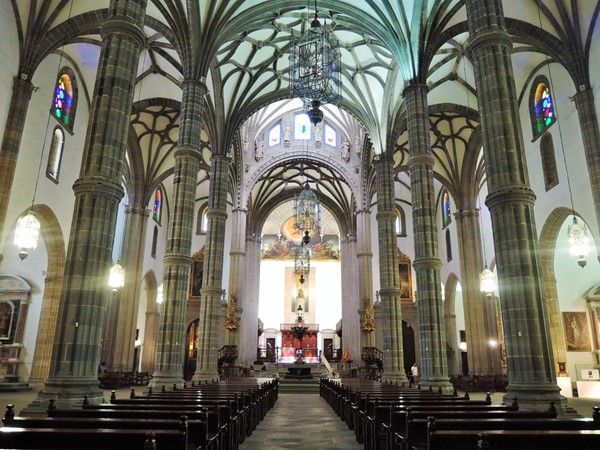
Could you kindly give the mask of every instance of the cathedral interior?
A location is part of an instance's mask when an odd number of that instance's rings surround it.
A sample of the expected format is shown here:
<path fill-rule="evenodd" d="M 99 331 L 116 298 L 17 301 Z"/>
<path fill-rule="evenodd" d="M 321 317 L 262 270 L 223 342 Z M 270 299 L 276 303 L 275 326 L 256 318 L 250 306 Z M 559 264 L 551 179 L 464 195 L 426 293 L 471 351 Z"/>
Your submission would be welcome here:
<path fill-rule="evenodd" d="M 505 380 L 507 398 L 518 396 L 525 404 L 550 399 L 565 407 L 576 389 L 580 396 L 600 397 L 600 278 L 598 244 L 600 237 L 600 132 L 595 95 L 600 75 L 593 62 L 600 58 L 599 0 L 397 0 L 268 0 L 0 0 L 0 175 L 0 383 L 26 383 L 40 391 L 32 409 L 54 399 L 74 403 L 84 394 L 99 402 L 98 371 L 148 373 L 156 385 L 215 379 L 228 350 L 235 352 L 231 365 L 248 368 L 258 361 L 319 363 L 324 356 L 341 370 L 366 370 L 375 357 L 388 381 L 407 381 L 407 371 L 417 362 L 422 386 L 450 392 L 452 379 L 483 374 Z M 302 47 L 313 34 L 324 40 L 314 55 Z M 317 201 L 308 208 L 300 201 L 310 193 Z M 330 82 L 316 89 L 306 79 Z M 311 222 L 300 227 L 299 212 Z"/>

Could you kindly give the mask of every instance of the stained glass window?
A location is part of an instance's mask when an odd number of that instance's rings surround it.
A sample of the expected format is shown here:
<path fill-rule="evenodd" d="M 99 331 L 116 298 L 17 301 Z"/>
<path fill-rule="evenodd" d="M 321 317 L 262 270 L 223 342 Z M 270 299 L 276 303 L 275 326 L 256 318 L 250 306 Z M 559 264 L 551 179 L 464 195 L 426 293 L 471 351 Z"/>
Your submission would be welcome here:
<path fill-rule="evenodd" d="M 451 220 L 451 206 L 450 199 L 449 195 L 447 191 L 444 191 L 442 198 L 442 220 L 443 226 L 444 228 L 450 224 Z"/>
<path fill-rule="evenodd" d="M 306 140 L 310 139 L 310 122 L 307 114 L 299 114 L 295 115 L 294 120 L 294 139 L 299 140 Z"/>
<path fill-rule="evenodd" d="M 537 131 L 540 133 L 552 124 L 555 120 L 554 105 L 552 96 L 548 87 L 544 83 L 540 83 L 537 87 L 535 101 L 535 112 L 537 120 Z"/>
<path fill-rule="evenodd" d="M 270 147 L 281 144 L 281 123 L 279 122 L 271 128 L 268 134 L 268 146 Z"/>
<path fill-rule="evenodd" d="M 553 96 L 550 89 L 550 84 L 545 76 L 541 75 L 536 78 L 532 84 L 529 103 L 533 137 L 534 140 L 543 134 L 556 120 L 556 114 Z"/>
<path fill-rule="evenodd" d="M 332 147 L 336 147 L 337 145 L 337 133 L 335 129 L 328 124 L 325 124 L 324 129 L 325 143 L 328 145 Z"/>
<path fill-rule="evenodd" d="M 72 78 L 68 73 L 61 73 L 54 90 L 53 107 L 53 114 L 57 120 L 67 127 L 72 130 L 72 126 L 74 109 L 74 90 Z"/>
<path fill-rule="evenodd" d="M 162 192 L 160 188 L 158 188 L 155 192 L 153 215 L 154 220 L 159 224 L 161 223 L 162 200 Z"/>

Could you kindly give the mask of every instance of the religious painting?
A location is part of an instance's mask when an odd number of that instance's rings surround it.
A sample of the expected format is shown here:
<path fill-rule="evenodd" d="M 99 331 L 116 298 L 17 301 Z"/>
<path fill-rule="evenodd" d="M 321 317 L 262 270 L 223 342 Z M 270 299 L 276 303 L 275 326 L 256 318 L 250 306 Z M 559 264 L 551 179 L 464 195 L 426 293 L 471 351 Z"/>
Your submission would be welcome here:
<path fill-rule="evenodd" d="M 401 301 L 406 302 L 412 302 L 412 275 L 411 262 L 407 255 L 403 254 L 400 250 L 398 250 L 399 258 L 399 267 L 400 289 L 400 295 Z"/>
<path fill-rule="evenodd" d="M 2 301 L 0 304 L 0 340 L 7 340 L 11 339 L 11 331 L 14 317 L 14 306 L 11 302 L 7 301 Z"/>
<path fill-rule="evenodd" d="M 562 315 L 567 351 L 578 352 L 591 352 L 591 345 L 589 327 L 586 312 L 563 312 Z"/>
<path fill-rule="evenodd" d="M 265 234 L 262 238 L 262 248 L 261 253 L 262 259 L 294 259 L 296 248 L 302 245 L 302 240 L 303 234 L 294 225 L 294 217 L 289 217 L 284 223 L 281 230 L 281 234 Z M 334 234 L 328 235 L 320 235 L 312 229 L 309 233 L 310 239 L 308 246 L 311 260 L 339 260 L 340 245 L 338 236 Z"/>
<path fill-rule="evenodd" d="M 189 298 L 200 298 L 203 279 L 204 250 L 204 246 L 201 250 L 192 256 L 192 263 L 190 277 L 190 283 Z"/>

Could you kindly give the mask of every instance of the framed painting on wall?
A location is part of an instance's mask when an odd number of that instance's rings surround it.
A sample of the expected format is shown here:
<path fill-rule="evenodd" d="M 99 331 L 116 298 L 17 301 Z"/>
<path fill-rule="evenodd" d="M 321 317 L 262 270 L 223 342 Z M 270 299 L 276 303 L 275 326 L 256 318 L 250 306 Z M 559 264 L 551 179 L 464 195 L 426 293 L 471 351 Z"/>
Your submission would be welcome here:
<path fill-rule="evenodd" d="M 591 345 L 589 327 L 586 312 L 563 312 L 562 314 L 565 337 L 567 351 L 578 352 L 591 352 Z"/>

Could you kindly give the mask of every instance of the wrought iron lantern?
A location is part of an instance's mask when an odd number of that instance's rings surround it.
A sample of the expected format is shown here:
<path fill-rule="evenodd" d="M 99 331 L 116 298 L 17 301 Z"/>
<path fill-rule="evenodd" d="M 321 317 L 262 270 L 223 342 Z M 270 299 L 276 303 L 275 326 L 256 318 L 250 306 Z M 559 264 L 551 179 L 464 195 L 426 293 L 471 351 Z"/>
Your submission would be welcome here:
<path fill-rule="evenodd" d="M 336 42 L 334 42 L 326 23 L 322 24 L 319 20 L 317 6 L 315 1 L 315 15 L 308 30 L 297 40 L 292 40 L 292 52 L 290 56 L 290 90 L 293 96 L 300 98 L 303 102 L 311 123 L 315 126 L 323 120 L 323 113 L 319 107 L 324 103 L 337 103 L 341 97 L 341 52 Z"/>
<path fill-rule="evenodd" d="M 480 273 L 480 290 L 486 294 L 490 294 L 497 289 L 497 281 L 496 276 L 490 269 L 489 271 L 488 267 L 486 263 L 484 270 Z"/>
<path fill-rule="evenodd" d="M 109 286 L 114 290 L 118 290 L 124 286 L 125 278 L 125 270 L 120 263 L 120 261 L 116 261 L 118 262 L 110 269 L 109 278 Z"/>
<path fill-rule="evenodd" d="M 305 279 L 310 273 L 310 253 L 307 247 L 303 244 L 296 247 L 295 252 L 294 269 L 294 273 L 300 277 L 300 283 L 303 284 Z"/>
<path fill-rule="evenodd" d="M 577 264 L 583 268 L 587 263 L 586 259 L 590 252 L 589 239 L 587 232 L 587 227 L 583 224 L 579 224 L 576 216 L 573 216 L 573 223 L 568 228 L 568 242 L 571 255 L 578 258 Z"/>
<path fill-rule="evenodd" d="M 19 249 L 19 259 L 24 260 L 28 255 L 27 250 L 36 248 L 38 243 L 40 230 L 40 222 L 34 214 L 33 209 L 30 209 L 27 215 L 20 218 L 17 222 L 14 235 L 14 243 Z"/>
<path fill-rule="evenodd" d="M 318 231 L 319 227 L 320 206 L 317 195 L 311 190 L 308 182 L 305 182 L 304 187 L 301 193 L 295 197 L 294 207 L 295 219 L 294 227 L 303 232 L 304 232 L 303 243 L 307 245 L 310 241 L 309 231 Z"/>

